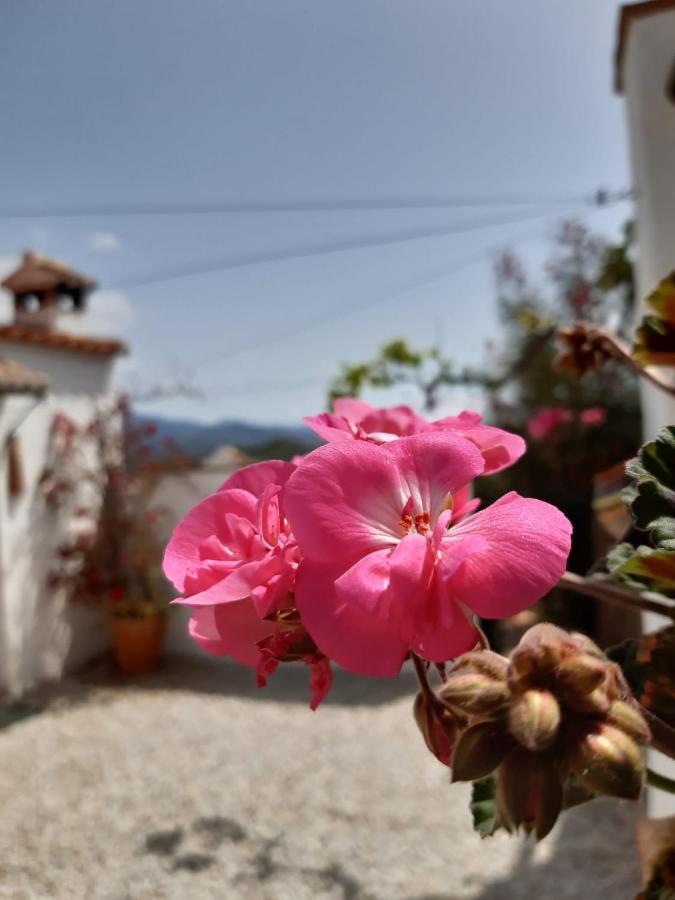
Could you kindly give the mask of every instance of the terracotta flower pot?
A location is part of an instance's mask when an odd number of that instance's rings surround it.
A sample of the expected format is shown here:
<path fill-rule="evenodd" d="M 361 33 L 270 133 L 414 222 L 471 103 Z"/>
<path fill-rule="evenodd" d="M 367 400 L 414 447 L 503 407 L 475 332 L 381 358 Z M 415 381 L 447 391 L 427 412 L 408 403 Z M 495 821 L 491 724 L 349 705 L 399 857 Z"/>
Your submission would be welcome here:
<path fill-rule="evenodd" d="M 119 667 L 125 674 L 136 675 L 148 673 L 157 668 L 163 647 L 166 619 L 164 614 L 139 617 L 112 617 L 112 634 L 114 654 Z"/>

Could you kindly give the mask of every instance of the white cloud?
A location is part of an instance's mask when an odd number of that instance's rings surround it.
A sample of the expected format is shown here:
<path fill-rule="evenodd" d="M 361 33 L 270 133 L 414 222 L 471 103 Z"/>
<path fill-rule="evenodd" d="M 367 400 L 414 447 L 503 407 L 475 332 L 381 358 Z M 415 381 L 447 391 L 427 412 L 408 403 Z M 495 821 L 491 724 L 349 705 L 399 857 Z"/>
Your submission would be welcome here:
<path fill-rule="evenodd" d="M 120 337 L 125 335 L 129 330 L 134 318 L 134 308 L 124 293 L 114 290 L 103 290 L 95 292 L 88 300 L 85 314 L 70 314 L 63 319 L 62 325 L 63 329 L 75 333 L 98 335 L 108 337 Z"/>
<path fill-rule="evenodd" d="M 100 231 L 90 234 L 88 240 L 88 244 L 91 249 L 98 252 L 109 252 L 117 250 L 120 245 L 120 240 L 117 234 L 113 232 Z"/>

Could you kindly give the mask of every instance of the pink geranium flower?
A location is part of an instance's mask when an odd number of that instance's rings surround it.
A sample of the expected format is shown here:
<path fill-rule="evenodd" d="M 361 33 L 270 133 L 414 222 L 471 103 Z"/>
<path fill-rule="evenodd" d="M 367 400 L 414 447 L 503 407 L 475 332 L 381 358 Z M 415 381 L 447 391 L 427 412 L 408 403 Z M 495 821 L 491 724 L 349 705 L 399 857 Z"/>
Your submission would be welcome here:
<path fill-rule="evenodd" d="M 274 632 L 274 623 L 263 619 L 275 610 L 289 605 L 289 592 L 292 588 L 299 559 L 299 552 L 281 508 L 281 489 L 295 468 L 290 464 L 274 461 L 250 466 L 238 471 L 222 485 L 220 490 L 197 504 L 175 529 L 165 552 L 164 572 L 184 596 L 177 601 L 195 608 L 190 624 L 190 635 L 208 652 L 217 655 L 228 655 L 245 664 L 256 665 L 261 655 L 256 643 Z"/>
<path fill-rule="evenodd" d="M 535 602 L 558 581 L 564 570 L 570 544 L 571 523 L 553 506 L 510 493 L 487 509 L 453 525 L 453 503 L 458 493 L 486 468 L 481 451 L 466 438 L 438 431 L 401 438 L 379 447 L 367 441 L 344 441 L 314 450 L 290 478 L 284 488 L 284 506 L 303 556 L 296 576 L 295 601 L 305 627 L 321 651 L 347 669 L 365 674 L 388 676 L 396 674 L 409 650 L 430 661 L 445 661 L 473 647 L 478 638 L 471 612 L 490 619 L 510 616 Z"/>
<path fill-rule="evenodd" d="M 241 663 L 256 667 L 258 683 L 262 686 L 281 660 L 299 660 L 310 666 L 311 709 L 316 709 L 331 686 L 330 663 L 316 648 L 298 619 L 294 609 L 293 587 L 300 554 L 283 511 L 282 488 L 296 467 L 279 460 L 247 466 L 233 474 L 217 492 L 196 505 L 176 528 L 165 552 L 164 572 L 184 596 L 175 602 L 194 607 L 189 626 L 190 636 L 208 653 L 219 656 L 229 656 Z"/>
<path fill-rule="evenodd" d="M 456 416 L 429 422 L 405 405 L 386 408 L 375 408 L 357 398 L 341 398 L 334 400 L 332 413 L 324 413 L 302 420 L 327 442 L 363 440 L 376 444 L 384 444 L 401 437 L 432 431 L 451 432 L 467 438 L 481 450 L 486 464 L 482 475 L 496 472 L 516 462 L 525 451 L 526 447 L 522 438 L 498 428 L 482 424 L 482 417 L 477 412 L 465 411 Z"/>
<path fill-rule="evenodd" d="M 535 440 L 541 440 L 550 436 L 560 425 L 569 424 L 573 419 L 573 415 L 572 411 L 563 407 L 557 406 L 555 407 L 547 407 L 541 409 L 528 420 L 527 425 L 528 434 Z"/>

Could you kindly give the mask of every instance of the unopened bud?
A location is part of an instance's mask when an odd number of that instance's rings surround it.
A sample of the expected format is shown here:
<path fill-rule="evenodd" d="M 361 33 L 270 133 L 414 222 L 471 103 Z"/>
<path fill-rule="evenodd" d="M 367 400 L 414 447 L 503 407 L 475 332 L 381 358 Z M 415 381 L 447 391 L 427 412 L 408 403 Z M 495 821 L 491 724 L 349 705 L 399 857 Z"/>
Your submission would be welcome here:
<path fill-rule="evenodd" d="M 418 692 L 414 704 L 414 717 L 429 750 L 442 763 L 448 767 L 458 728 L 452 713 L 434 697 Z"/>
<path fill-rule="evenodd" d="M 500 821 L 507 830 L 514 831 L 521 827 L 529 833 L 533 831 L 538 841 L 551 831 L 561 811 L 563 795 L 561 778 L 553 761 L 546 757 L 519 747 L 512 751 L 499 768 L 497 776 L 497 805 Z"/>
<path fill-rule="evenodd" d="M 598 645 L 594 642 L 585 634 L 578 632 L 570 632 L 569 637 L 575 644 L 580 652 L 596 657 L 604 661 L 607 661 L 605 655 Z"/>
<path fill-rule="evenodd" d="M 585 695 L 577 695 L 569 694 L 565 699 L 567 706 L 575 712 L 591 715 L 600 716 L 605 716 L 609 709 L 611 702 L 606 689 L 605 684 Z"/>
<path fill-rule="evenodd" d="M 466 713 L 473 714 L 483 714 L 495 712 L 506 702 L 508 695 L 507 687 L 505 681 L 495 679 L 479 672 L 465 672 L 461 670 L 455 674 L 451 672 L 438 694 L 443 702 Z"/>
<path fill-rule="evenodd" d="M 455 746 L 451 764 L 453 781 L 471 781 L 479 779 L 493 772 L 499 765 L 514 746 L 514 740 L 500 724 L 489 721 L 478 723 L 467 728 L 462 732 Z"/>
<path fill-rule="evenodd" d="M 511 733 L 521 745 L 532 751 L 540 751 L 551 745 L 555 739 L 559 728 L 561 717 L 560 709 L 556 698 L 548 691 L 532 690 L 526 691 L 512 702 L 509 711 L 509 726 Z"/>
<path fill-rule="evenodd" d="M 515 690 L 520 690 L 535 687 L 537 681 L 543 673 L 549 674 L 556 670 L 573 645 L 564 631 L 554 626 L 542 624 L 534 626 L 527 631 L 511 655 L 507 675 L 510 687 Z"/>
<path fill-rule="evenodd" d="M 639 749 L 633 739 L 623 731 L 611 725 L 601 724 L 593 731 L 588 733 L 571 747 L 569 760 L 571 769 L 583 786 L 597 794 L 603 794 L 628 799 L 637 799 L 641 793 L 644 777 L 643 764 Z"/>
<path fill-rule="evenodd" d="M 508 660 L 504 657 L 492 651 L 486 650 L 484 651 L 471 651 L 461 655 L 457 660 L 452 670 L 451 674 L 460 670 L 470 669 L 472 671 L 478 672 L 497 680 L 505 680 L 508 664 Z"/>
<path fill-rule="evenodd" d="M 612 725 L 619 729 L 639 743 L 645 744 L 650 740 L 651 736 L 650 730 L 645 720 L 635 706 L 623 701 L 616 701 L 612 703 L 606 716 L 607 723 Z"/>
<path fill-rule="evenodd" d="M 584 695 L 590 693 L 603 684 L 607 677 L 607 664 L 597 657 L 584 653 L 571 655 L 560 664 L 556 673 L 557 679 L 561 687 L 577 695 Z"/>

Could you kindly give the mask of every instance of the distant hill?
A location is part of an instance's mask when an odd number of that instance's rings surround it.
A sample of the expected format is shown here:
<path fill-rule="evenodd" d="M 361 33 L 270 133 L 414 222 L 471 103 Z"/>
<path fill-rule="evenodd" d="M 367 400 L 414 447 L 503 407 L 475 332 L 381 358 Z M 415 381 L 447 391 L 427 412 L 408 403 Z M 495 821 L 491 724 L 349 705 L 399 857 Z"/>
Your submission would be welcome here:
<path fill-rule="evenodd" d="M 171 439 L 188 457 L 197 458 L 207 456 L 223 445 L 233 445 L 256 459 L 277 458 L 289 458 L 294 455 L 305 453 L 317 446 L 320 442 L 316 435 L 305 426 L 259 425 L 236 420 L 227 420 L 217 423 L 207 424 L 186 420 L 179 420 L 134 414 L 133 422 L 140 426 L 151 424 L 156 427 L 156 435 L 146 443 L 156 448 L 157 453 L 161 454 L 165 439 Z"/>

